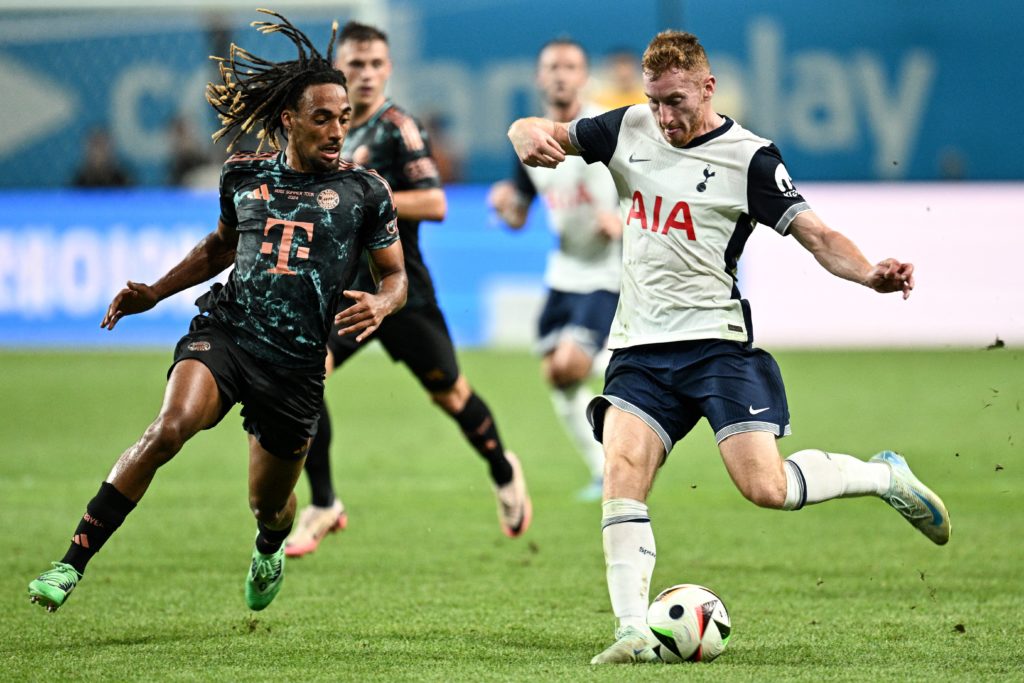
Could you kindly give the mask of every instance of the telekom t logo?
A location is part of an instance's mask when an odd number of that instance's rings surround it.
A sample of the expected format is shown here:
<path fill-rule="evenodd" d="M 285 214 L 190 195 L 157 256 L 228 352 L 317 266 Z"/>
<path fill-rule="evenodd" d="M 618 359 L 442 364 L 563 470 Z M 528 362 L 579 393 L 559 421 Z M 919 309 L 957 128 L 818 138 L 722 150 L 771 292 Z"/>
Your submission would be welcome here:
<path fill-rule="evenodd" d="M 294 231 L 299 228 L 305 231 L 308 243 L 312 241 L 314 227 L 313 223 L 290 221 L 274 218 L 268 218 L 264 231 L 266 237 L 274 227 L 282 226 L 282 233 L 278 250 L 278 258 L 275 266 L 266 271 L 273 274 L 280 274 L 295 275 L 297 272 L 288 268 L 288 262 L 291 249 Z M 261 254 L 272 254 L 274 247 L 273 242 L 264 241 L 261 246 Z M 297 258 L 309 259 L 309 247 L 298 247 L 295 254 Z"/>

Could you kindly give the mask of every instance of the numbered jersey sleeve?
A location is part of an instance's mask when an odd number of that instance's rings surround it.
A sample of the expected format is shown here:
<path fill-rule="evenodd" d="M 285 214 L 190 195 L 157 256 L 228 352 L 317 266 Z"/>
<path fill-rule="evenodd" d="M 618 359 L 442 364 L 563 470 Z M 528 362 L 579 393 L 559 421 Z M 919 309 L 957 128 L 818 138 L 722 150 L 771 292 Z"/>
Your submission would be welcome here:
<path fill-rule="evenodd" d="M 399 239 L 397 220 L 397 213 L 391 189 L 385 180 L 373 171 L 365 173 L 367 189 L 364 205 L 364 220 L 362 226 L 362 235 L 365 248 L 373 250 L 384 248 L 391 245 Z"/>
<path fill-rule="evenodd" d="M 796 215 L 804 211 L 810 210 L 810 206 L 798 192 L 785 166 L 780 152 L 774 144 L 770 144 L 756 151 L 751 159 L 748 172 L 747 199 L 749 214 L 759 223 L 772 227 L 782 235 L 787 234 L 789 227 Z"/>
<path fill-rule="evenodd" d="M 590 164 L 598 161 L 607 165 L 614 154 L 618 142 L 619 134 L 624 116 L 629 107 L 624 107 L 590 118 L 585 117 L 573 121 L 569 126 L 569 135 L 571 144 L 575 147 L 585 161 Z"/>

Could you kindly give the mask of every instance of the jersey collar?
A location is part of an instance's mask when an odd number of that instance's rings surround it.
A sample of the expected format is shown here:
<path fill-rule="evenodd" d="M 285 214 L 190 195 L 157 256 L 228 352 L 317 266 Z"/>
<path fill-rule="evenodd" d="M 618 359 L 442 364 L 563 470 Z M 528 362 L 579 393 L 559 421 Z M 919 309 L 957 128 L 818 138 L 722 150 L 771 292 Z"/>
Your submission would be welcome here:
<path fill-rule="evenodd" d="M 683 149 L 690 149 L 704 144 L 726 133 L 733 126 L 734 121 L 726 115 L 720 115 L 725 119 L 722 125 L 711 131 L 695 138 L 681 148 Z"/>

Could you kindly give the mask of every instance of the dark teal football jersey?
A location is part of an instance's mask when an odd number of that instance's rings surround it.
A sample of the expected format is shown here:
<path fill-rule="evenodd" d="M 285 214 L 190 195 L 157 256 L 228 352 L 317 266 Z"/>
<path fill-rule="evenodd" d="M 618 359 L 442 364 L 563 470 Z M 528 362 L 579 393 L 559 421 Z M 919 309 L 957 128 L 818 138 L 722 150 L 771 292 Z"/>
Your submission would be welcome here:
<path fill-rule="evenodd" d="M 239 236 L 235 262 L 225 287 L 215 289 L 201 307 L 228 330 L 240 346 L 258 358 L 286 367 L 313 368 L 323 365 L 327 338 L 335 313 L 345 300 L 342 295 L 364 258 L 364 251 L 385 248 L 399 239 L 394 203 L 388 184 L 376 173 L 344 162 L 337 172 L 310 174 L 297 172 L 284 164 L 283 153 L 256 154 L 240 152 L 224 162 L 220 187 L 221 221 L 237 229 Z"/>
<path fill-rule="evenodd" d="M 387 101 L 366 123 L 350 130 L 343 144 L 342 153 L 344 158 L 376 171 L 385 179 L 394 191 L 399 191 L 442 187 L 437 167 L 432 157 L 427 134 L 418 121 L 392 102 Z M 402 242 L 409 287 L 407 308 L 436 303 L 435 288 L 419 247 L 419 221 L 399 219 L 398 227 Z M 354 287 L 364 289 L 372 282 L 367 264 L 361 264 Z"/>

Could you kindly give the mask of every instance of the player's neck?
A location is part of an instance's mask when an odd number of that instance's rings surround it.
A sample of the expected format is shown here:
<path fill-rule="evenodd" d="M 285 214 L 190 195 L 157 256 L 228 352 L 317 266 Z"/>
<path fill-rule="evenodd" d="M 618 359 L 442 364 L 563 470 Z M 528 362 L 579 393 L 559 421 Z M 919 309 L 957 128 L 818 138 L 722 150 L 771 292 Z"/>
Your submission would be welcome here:
<path fill-rule="evenodd" d="M 580 100 L 575 100 L 567 105 L 547 104 L 547 117 L 558 122 L 566 123 L 571 121 L 578 117 L 582 108 L 582 104 Z"/>
<path fill-rule="evenodd" d="M 350 127 L 357 128 L 365 123 L 384 106 L 387 101 L 386 97 L 382 95 L 371 104 L 363 106 L 353 106 L 353 115 Z"/>
<path fill-rule="evenodd" d="M 694 140 L 714 131 L 725 123 L 725 118 L 710 109 L 706 112 L 700 125 L 695 130 L 693 136 L 684 144 L 689 144 Z"/>

